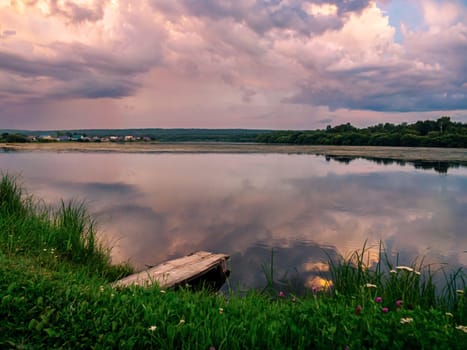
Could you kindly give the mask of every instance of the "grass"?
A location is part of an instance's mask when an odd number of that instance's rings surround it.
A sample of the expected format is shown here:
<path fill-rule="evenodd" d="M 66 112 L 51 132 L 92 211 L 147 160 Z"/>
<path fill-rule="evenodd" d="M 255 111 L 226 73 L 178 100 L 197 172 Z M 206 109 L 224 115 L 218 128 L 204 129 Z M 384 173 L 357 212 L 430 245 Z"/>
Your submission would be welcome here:
<path fill-rule="evenodd" d="M 439 349 L 464 349 L 467 344 L 465 301 L 465 295 L 457 292 L 465 276 L 461 269 L 445 276 L 450 283 L 438 293 L 427 270 L 419 275 L 402 268 L 394 274 L 377 265 L 370 266 L 366 260 L 366 248 L 347 258 L 329 262 L 333 276 L 332 287 L 329 291 L 315 291 L 302 298 L 288 293 L 277 293 L 268 287 L 267 292 L 251 291 L 244 295 L 226 295 L 204 291 L 194 292 L 188 287 L 177 291 L 135 287 L 116 289 L 110 287 L 111 282 L 130 271 L 128 267 L 110 265 L 109 250 L 96 240 L 94 223 L 81 203 L 62 203 L 58 209 L 47 208 L 25 193 L 15 178 L 5 174 L 0 183 L 0 348 L 25 349 L 75 348 L 98 349 L 133 349 L 146 348 L 169 349 Z M 377 288 L 367 288 L 365 283 L 374 283 Z M 273 276 L 272 263 L 269 272 Z"/>
<path fill-rule="evenodd" d="M 330 294 L 335 296 L 340 294 L 354 298 L 360 298 L 362 305 L 370 297 L 379 297 L 383 300 L 389 309 L 399 309 L 403 303 L 405 308 L 412 309 L 416 307 L 425 309 L 437 308 L 454 315 L 457 321 L 466 323 L 467 317 L 467 306 L 465 297 L 467 276 L 462 267 L 449 273 L 442 267 L 436 270 L 430 265 L 423 265 L 423 258 L 419 261 L 415 260 L 410 266 L 399 265 L 397 255 L 394 263 L 385 252 L 384 246 L 380 242 L 377 262 L 371 262 L 371 253 L 365 242 L 362 249 L 353 252 L 347 257 L 341 256 L 337 259 L 329 259 L 329 263 L 331 278 Z M 434 281 L 436 274 L 442 274 L 444 278 L 443 285 L 440 289 Z"/>

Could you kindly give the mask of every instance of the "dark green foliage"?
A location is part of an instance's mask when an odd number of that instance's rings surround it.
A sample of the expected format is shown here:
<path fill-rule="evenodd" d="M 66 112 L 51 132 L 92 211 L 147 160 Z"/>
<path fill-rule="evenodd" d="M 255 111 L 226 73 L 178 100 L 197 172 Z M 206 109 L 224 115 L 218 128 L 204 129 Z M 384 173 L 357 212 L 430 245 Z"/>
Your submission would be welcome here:
<path fill-rule="evenodd" d="M 0 183 L 0 214 L 2 218 L 13 217 L 17 215 L 22 216 L 27 209 L 29 203 L 28 203 L 27 199 L 23 198 L 22 188 L 17 184 L 17 179 L 11 176 L 7 175 L 2 175 Z"/>
<path fill-rule="evenodd" d="M 456 122 L 452 122 L 449 117 L 442 117 L 435 121 L 429 120 L 423 121 L 419 121 L 413 124 L 404 123 L 397 125 L 387 123 L 360 129 L 353 126 L 349 123 L 340 125 L 333 127 L 329 126 L 324 130 L 302 131 L 275 131 L 258 135 L 257 142 L 270 143 L 304 144 L 313 145 L 337 145 L 360 146 L 394 146 L 417 147 L 442 147 L 463 148 L 467 147 L 467 124 Z"/>
<path fill-rule="evenodd" d="M 387 302 L 377 303 L 371 295 L 362 295 L 358 300 L 340 295 L 331 298 L 323 294 L 301 299 L 288 295 L 273 298 L 253 291 L 242 297 L 216 295 L 188 290 L 162 291 L 156 287 L 146 289 L 134 287 L 115 291 L 103 280 L 82 275 L 75 269 L 65 266 L 57 270 L 29 266 L 34 260 L 0 257 L 0 348 L 14 348 L 18 347 L 38 349 L 63 348 L 109 348 L 132 349 L 136 348 L 177 349 L 209 349 L 212 345 L 217 349 L 343 349 L 348 346 L 352 349 L 464 349 L 467 341 L 467 334 L 456 328 L 457 322 L 440 309 L 402 306 L 383 314 L 381 307 Z M 402 324 L 401 319 L 413 319 L 408 324 Z M 356 315 L 358 305 L 362 306 L 361 311 Z"/>
<path fill-rule="evenodd" d="M 6 134 L 1 135 L 4 137 L 0 138 L 0 141 L 12 143 L 22 143 L 29 142 L 27 136 L 20 134 L 17 133 L 11 134 L 6 133 Z"/>

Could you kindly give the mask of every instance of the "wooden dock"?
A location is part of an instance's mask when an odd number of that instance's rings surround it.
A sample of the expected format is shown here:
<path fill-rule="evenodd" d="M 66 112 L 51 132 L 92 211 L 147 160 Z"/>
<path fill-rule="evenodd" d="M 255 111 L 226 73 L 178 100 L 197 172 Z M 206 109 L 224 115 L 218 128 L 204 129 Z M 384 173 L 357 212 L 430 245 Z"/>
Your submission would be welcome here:
<path fill-rule="evenodd" d="M 149 286 L 156 282 L 163 289 L 188 285 L 195 287 L 203 286 L 218 290 L 224 283 L 229 274 L 226 266 L 226 262 L 230 257 L 225 254 L 218 254 L 204 251 L 200 251 L 184 257 L 168 261 L 156 266 L 140 272 L 131 275 L 119 280 L 112 285 L 115 287 L 126 287 L 132 285 Z"/>

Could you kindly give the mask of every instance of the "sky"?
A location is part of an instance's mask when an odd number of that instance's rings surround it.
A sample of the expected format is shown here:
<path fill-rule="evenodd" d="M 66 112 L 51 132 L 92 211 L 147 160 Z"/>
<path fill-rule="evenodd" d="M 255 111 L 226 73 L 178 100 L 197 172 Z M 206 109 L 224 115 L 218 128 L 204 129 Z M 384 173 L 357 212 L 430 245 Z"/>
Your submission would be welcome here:
<path fill-rule="evenodd" d="M 349 122 L 360 127 L 386 122 L 398 123 L 437 118 L 446 114 L 456 121 L 467 122 L 467 0 L 137 0 L 0 0 L 0 129 L 157 128 L 208 128 L 315 129 Z"/>

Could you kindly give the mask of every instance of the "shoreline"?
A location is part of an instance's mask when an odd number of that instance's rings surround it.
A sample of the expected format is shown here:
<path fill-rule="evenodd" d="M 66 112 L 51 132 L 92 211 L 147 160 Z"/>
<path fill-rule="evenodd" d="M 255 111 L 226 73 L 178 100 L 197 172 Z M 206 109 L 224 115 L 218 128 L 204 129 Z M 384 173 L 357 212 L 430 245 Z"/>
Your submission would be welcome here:
<path fill-rule="evenodd" d="M 433 148 L 366 146 L 296 145 L 261 144 L 255 143 L 225 143 L 203 142 L 197 143 L 193 142 L 183 143 L 110 143 L 58 142 L 56 143 L 0 143 L 0 149 L 4 152 L 99 152 L 106 153 L 110 152 L 123 153 L 260 153 L 299 154 L 311 154 L 315 155 L 372 158 L 389 159 L 407 161 L 433 161 L 454 162 L 467 165 L 467 148 Z"/>

